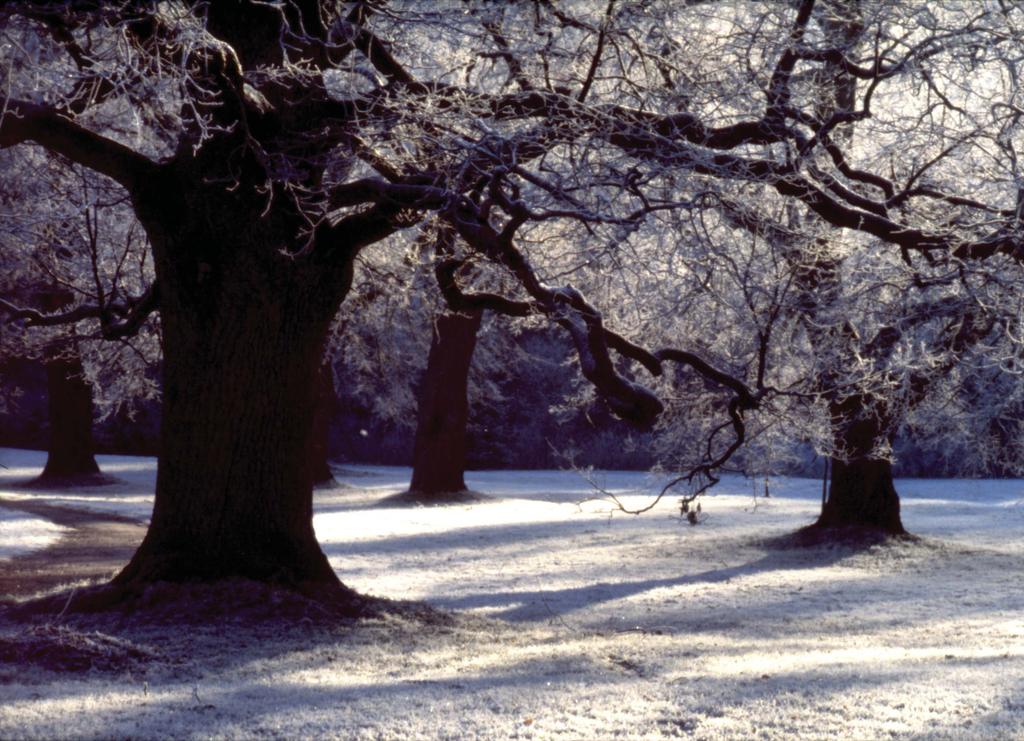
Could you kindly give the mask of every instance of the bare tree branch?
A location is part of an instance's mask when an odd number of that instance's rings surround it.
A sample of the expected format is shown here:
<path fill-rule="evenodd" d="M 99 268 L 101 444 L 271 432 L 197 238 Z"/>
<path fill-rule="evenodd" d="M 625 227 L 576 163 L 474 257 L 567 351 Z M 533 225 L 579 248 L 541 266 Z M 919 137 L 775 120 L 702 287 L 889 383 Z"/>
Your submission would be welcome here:
<path fill-rule="evenodd" d="M 6 148 L 27 141 L 32 141 L 51 151 L 113 179 L 130 191 L 134 190 L 157 170 L 156 163 L 126 146 L 82 127 L 51 108 L 26 102 L 9 100 L 0 119 L 0 148 Z"/>

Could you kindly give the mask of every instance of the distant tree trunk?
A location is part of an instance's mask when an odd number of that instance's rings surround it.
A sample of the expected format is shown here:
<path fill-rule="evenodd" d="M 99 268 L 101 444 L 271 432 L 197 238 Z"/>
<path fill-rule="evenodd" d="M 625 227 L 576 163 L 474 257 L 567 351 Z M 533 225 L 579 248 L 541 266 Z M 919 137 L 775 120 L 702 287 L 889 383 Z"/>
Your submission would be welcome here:
<path fill-rule="evenodd" d="M 47 459 L 41 479 L 69 479 L 100 474 L 100 470 L 94 458 L 92 429 L 93 417 L 92 388 L 85 379 L 81 359 L 76 351 L 68 350 L 63 354 L 46 361 L 48 400 L 48 410 L 50 433 Z"/>
<path fill-rule="evenodd" d="M 92 429 L 93 419 L 93 405 L 92 388 L 85 379 L 82 363 L 74 337 L 69 337 L 44 359 L 47 381 L 49 436 L 47 461 L 37 483 L 58 482 L 73 483 L 75 479 L 99 478 L 100 470 L 95 460 Z M 54 312 L 64 309 L 73 302 L 74 296 L 69 290 L 56 286 L 37 292 L 35 299 L 44 310 Z"/>
<path fill-rule="evenodd" d="M 335 484 L 333 472 L 329 464 L 329 436 L 332 411 L 336 401 L 333 373 L 329 364 L 325 362 L 321 365 L 318 380 L 318 395 L 316 409 L 314 415 L 312 441 L 310 451 L 312 458 L 312 469 L 313 481 L 316 486 Z"/>
<path fill-rule="evenodd" d="M 445 313 L 436 319 L 426 370 L 420 391 L 412 477 L 410 487 L 410 494 L 425 501 L 442 499 L 444 494 L 466 491 L 464 476 L 467 449 L 466 432 L 468 417 L 468 375 L 483 311 L 475 311 L 467 314 Z"/>
<path fill-rule="evenodd" d="M 905 535 L 906 531 L 901 522 L 899 497 L 895 489 L 890 461 L 878 457 L 875 449 L 880 442 L 886 442 L 886 421 L 883 413 L 862 396 L 857 395 L 831 405 L 831 411 L 836 440 L 837 453 L 832 459 L 832 471 L 828 497 L 823 506 L 821 515 L 811 528 L 859 529 L 889 535 Z"/>

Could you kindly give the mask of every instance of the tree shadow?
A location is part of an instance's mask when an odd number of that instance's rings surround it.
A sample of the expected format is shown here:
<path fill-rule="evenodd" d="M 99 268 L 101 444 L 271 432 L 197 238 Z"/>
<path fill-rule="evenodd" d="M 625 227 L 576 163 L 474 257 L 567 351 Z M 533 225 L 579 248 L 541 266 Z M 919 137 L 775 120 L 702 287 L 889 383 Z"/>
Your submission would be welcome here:
<path fill-rule="evenodd" d="M 101 522 L 108 522 L 143 525 L 139 519 L 124 515 L 114 513 L 49 503 L 35 499 L 16 500 L 0 496 L 0 507 L 32 514 L 51 521 L 65 527 L 76 527 L 80 525 Z"/>
<path fill-rule="evenodd" d="M 272 682 L 251 682 L 251 668 L 242 677 L 229 675 L 234 669 L 275 655 L 261 646 L 243 642 L 231 659 L 202 672 L 192 670 L 149 677 L 160 692 L 148 697 L 139 673 L 132 684 L 98 689 L 87 683 L 64 683 L 42 687 L 10 687 L 9 702 L 28 703 L 37 698 L 87 700 L 80 728 L 89 736 L 101 729 L 105 735 L 151 737 L 193 734 L 199 722 L 205 735 L 302 736 L 312 733 L 335 735 L 398 736 L 413 729 L 442 737 L 490 735 L 505 727 L 512 738 L 525 717 L 554 718 L 570 723 L 577 717 L 632 724 L 627 735 L 661 737 L 661 728 L 711 731 L 722 718 L 772 719 L 776 733 L 802 728 L 799 717 L 784 712 L 807 707 L 801 702 L 812 688 L 818 703 L 844 702 L 893 685 L 892 705 L 901 699 L 897 689 L 928 673 L 940 659 L 889 666 L 819 666 L 775 669 L 767 673 L 700 675 L 674 680 L 642 663 L 628 666 L 607 653 L 610 644 L 580 645 L 568 653 L 536 654 L 509 659 L 492 652 L 500 637 L 480 633 L 482 667 L 403 661 L 411 652 L 433 650 L 428 640 L 411 646 L 402 632 L 387 634 L 354 632 L 315 637 L 310 648 L 285 647 Z M 638 685 L 675 698 L 654 714 L 624 714 L 612 697 L 626 697 Z M 389 655 L 395 659 L 369 668 L 359 652 L 372 644 L 377 662 Z M 846 712 L 822 720 L 839 728 L 852 717 Z M 49 718 L 35 717 L 32 735 L 44 735 Z M 105 702 L 103 691 L 122 699 L 131 691 L 131 701 Z M 1019 714 L 1022 707 L 1009 703 L 1006 712 Z M 536 733 L 558 730 L 540 725 Z M 304 682 L 302 672 L 312 672 Z"/>
<path fill-rule="evenodd" d="M 147 526 L 136 519 L 121 515 L 46 503 L 36 500 L 13 500 L 0 497 L 0 506 L 43 518 L 68 529 L 57 541 L 47 547 L 12 557 L 0 572 L 0 602 L 53 592 L 69 584 L 85 584 L 106 581 L 127 563 L 144 536 Z"/>
<path fill-rule="evenodd" d="M 447 549 L 472 548 L 483 546 L 518 544 L 525 548 L 534 543 L 597 532 L 606 525 L 591 520 L 585 521 L 550 520 L 494 525 L 472 525 L 410 534 L 390 535 L 370 540 L 334 540 L 320 543 L 322 548 L 330 558 L 343 558 L 350 555 L 375 554 L 429 553 Z M 628 528 L 642 534 L 643 526 L 627 520 L 623 520 L 612 527 Z"/>
<path fill-rule="evenodd" d="M 793 532 L 763 540 L 762 545 L 767 548 L 782 550 L 837 547 L 849 549 L 853 552 L 861 552 L 880 546 L 919 542 L 921 537 L 908 532 L 894 533 L 878 528 L 859 525 L 841 526 L 822 526 L 816 523 L 812 523 Z"/>
<path fill-rule="evenodd" d="M 57 490 L 114 486 L 128 483 L 117 477 L 100 472 L 69 475 L 41 474 L 31 479 L 13 482 L 5 486 L 15 490 Z"/>
<path fill-rule="evenodd" d="M 488 612 L 489 616 L 512 622 L 532 621 L 546 618 L 555 618 L 604 603 L 621 600 L 661 588 L 716 584 L 770 572 L 828 567 L 848 558 L 858 551 L 848 548 L 827 546 L 803 551 L 795 556 L 791 552 L 770 550 L 756 560 L 733 566 L 716 568 L 694 574 L 616 582 L 601 582 L 580 587 L 570 587 L 564 589 L 484 592 L 453 598 L 437 598 L 434 603 L 447 609 L 460 610 L 487 608 L 498 608 Z M 752 540 L 745 545 L 758 546 L 763 541 Z"/>
<path fill-rule="evenodd" d="M 394 508 L 439 507 L 457 505 L 468 505 L 491 501 L 495 501 L 495 497 L 473 490 L 466 489 L 457 491 L 429 493 L 408 490 L 386 496 L 371 504 L 368 508 L 379 508 L 383 509 Z"/>

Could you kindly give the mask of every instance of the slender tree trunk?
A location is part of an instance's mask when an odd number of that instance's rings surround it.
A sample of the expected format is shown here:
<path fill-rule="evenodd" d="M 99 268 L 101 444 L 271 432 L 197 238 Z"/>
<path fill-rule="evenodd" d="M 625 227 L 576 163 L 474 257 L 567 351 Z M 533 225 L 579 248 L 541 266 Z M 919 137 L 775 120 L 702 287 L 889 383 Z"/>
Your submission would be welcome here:
<path fill-rule="evenodd" d="M 65 354 L 47 360 L 46 364 L 50 434 L 47 459 L 41 479 L 73 479 L 77 477 L 95 476 L 101 472 L 94 458 L 92 433 L 93 413 L 92 388 L 85 379 L 81 359 L 76 352 L 69 351 Z"/>
<path fill-rule="evenodd" d="M 466 430 L 468 418 L 468 374 L 482 317 L 482 310 L 466 314 L 445 313 L 436 319 L 427 365 L 420 392 L 412 478 L 409 493 L 424 501 L 443 499 L 443 495 L 466 490 L 464 475 L 467 449 Z"/>
<path fill-rule="evenodd" d="M 859 395 L 832 405 L 831 409 L 836 438 L 837 455 L 832 458 L 832 470 L 828 498 L 824 503 L 820 517 L 812 527 L 819 528 L 861 529 L 889 535 L 906 535 L 900 515 L 900 501 L 894 485 L 891 462 L 877 456 L 876 448 L 879 443 L 886 442 L 886 422 L 884 416 L 867 400 Z"/>

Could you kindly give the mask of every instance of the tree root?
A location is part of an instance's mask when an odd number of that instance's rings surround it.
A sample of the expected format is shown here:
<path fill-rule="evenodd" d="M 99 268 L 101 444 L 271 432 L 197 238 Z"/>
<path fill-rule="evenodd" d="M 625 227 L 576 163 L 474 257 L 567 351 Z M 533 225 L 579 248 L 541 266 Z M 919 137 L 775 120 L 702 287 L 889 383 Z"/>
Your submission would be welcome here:
<path fill-rule="evenodd" d="M 783 549 L 812 548 L 826 546 L 838 546 L 855 550 L 860 550 L 877 546 L 920 541 L 919 537 L 905 531 L 893 532 L 881 528 L 859 525 L 837 526 L 825 526 L 814 523 L 791 533 L 764 541 L 767 547 Z"/>
<path fill-rule="evenodd" d="M 214 623 L 285 623 L 293 621 L 333 622 L 378 617 L 390 612 L 416 612 L 395 607 L 386 600 L 364 596 L 342 585 L 285 585 L 238 578 L 201 582 L 150 582 L 109 583 L 66 591 L 10 604 L 4 617 L 20 622 L 57 621 L 74 618 L 103 620 L 104 614 L 118 623 L 125 622 L 175 626 Z"/>

